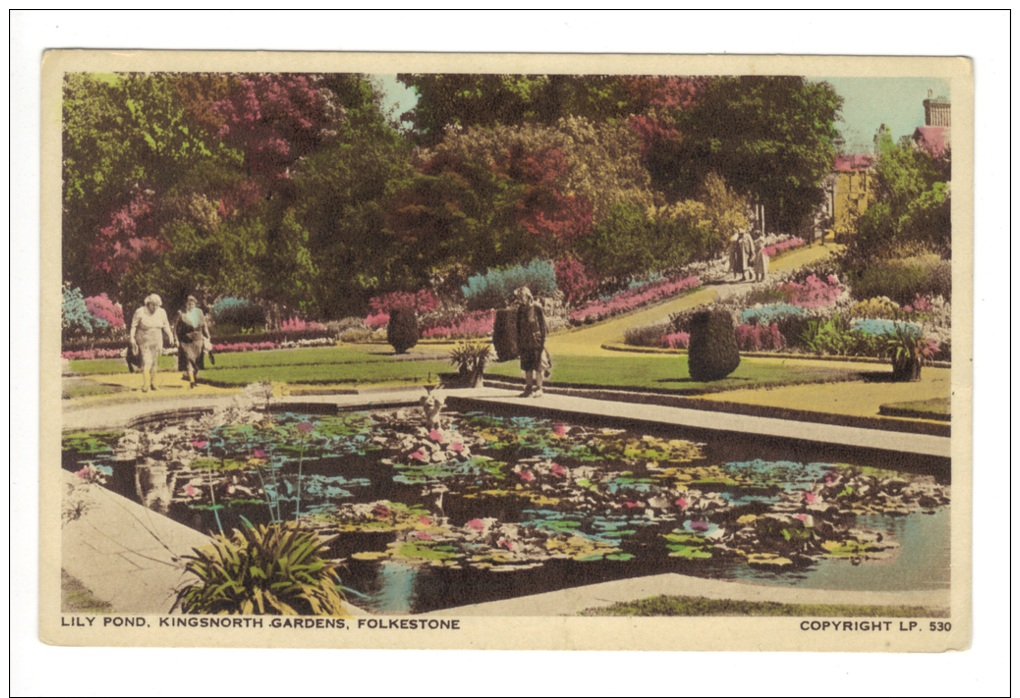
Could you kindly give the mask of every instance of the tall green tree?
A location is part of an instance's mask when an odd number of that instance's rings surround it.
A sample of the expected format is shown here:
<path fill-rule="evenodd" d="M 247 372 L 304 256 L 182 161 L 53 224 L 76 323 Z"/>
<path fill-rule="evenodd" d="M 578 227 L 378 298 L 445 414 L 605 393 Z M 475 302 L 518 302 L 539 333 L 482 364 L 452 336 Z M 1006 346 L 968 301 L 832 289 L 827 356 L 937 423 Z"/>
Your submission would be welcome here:
<path fill-rule="evenodd" d="M 718 78 L 707 85 L 690 108 L 674 113 L 676 136 L 665 139 L 668 158 L 659 158 L 653 177 L 661 187 L 671 188 L 676 197 L 689 197 L 710 171 L 718 172 L 738 193 L 749 196 L 765 205 L 770 228 L 792 232 L 798 230 L 822 199 L 821 182 L 831 170 L 838 132 L 835 126 L 841 111 L 842 99 L 829 84 L 792 76 L 774 77 L 742 76 Z"/>
<path fill-rule="evenodd" d="M 294 182 L 297 189 L 295 214 L 309 233 L 308 246 L 317 267 L 313 293 L 316 310 L 322 317 L 331 318 L 360 313 L 367 297 L 384 287 L 404 284 L 406 275 L 402 267 L 405 250 L 387 227 L 387 216 L 392 204 L 391 188 L 413 175 L 410 144 L 388 121 L 382 109 L 380 97 L 365 77 L 354 75 L 326 75 L 322 84 L 332 92 L 345 117 L 334 138 L 303 159 L 295 169 Z"/>
<path fill-rule="evenodd" d="M 880 256 L 890 256 L 911 246 L 920 246 L 948 257 L 951 250 L 951 200 L 949 179 L 952 159 L 948 152 L 935 159 L 927 151 L 915 147 L 909 140 L 895 144 L 887 130 L 880 130 L 878 141 L 878 160 L 876 166 L 877 191 L 876 202 L 868 208 L 858 221 L 858 233 L 854 239 L 854 251 L 865 259 Z"/>

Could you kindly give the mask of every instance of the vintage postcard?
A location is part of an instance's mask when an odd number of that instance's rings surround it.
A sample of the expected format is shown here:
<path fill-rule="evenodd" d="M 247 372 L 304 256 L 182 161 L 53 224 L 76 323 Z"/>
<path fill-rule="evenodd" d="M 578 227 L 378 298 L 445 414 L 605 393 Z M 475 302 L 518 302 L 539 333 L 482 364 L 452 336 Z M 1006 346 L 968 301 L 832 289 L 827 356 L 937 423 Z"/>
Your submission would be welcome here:
<path fill-rule="evenodd" d="M 43 59 L 43 173 L 41 638 L 61 645 L 374 648 L 923 651 L 967 648 L 970 638 L 973 75 L 969 59 L 944 58 L 52 51 Z"/>

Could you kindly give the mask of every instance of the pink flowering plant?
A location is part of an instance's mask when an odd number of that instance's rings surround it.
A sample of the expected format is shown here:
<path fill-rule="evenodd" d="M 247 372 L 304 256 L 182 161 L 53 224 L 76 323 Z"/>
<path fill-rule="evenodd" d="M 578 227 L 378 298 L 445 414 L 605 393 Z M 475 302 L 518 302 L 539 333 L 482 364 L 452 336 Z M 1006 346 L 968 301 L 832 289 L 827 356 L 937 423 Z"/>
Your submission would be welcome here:
<path fill-rule="evenodd" d="M 668 279 L 625 290 L 606 299 L 598 299 L 585 304 L 569 313 L 569 318 L 572 324 L 581 324 L 595 322 L 620 314 L 632 311 L 642 306 L 682 294 L 701 285 L 701 281 L 696 275 L 678 279 Z"/>
<path fill-rule="evenodd" d="M 743 351 L 778 351 L 786 348 L 786 340 L 776 324 L 738 324 L 735 328 L 735 333 L 739 349 Z"/>
<path fill-rule="evenodd" d="M 110 300 L 105 292 L 96 296 L 88 297 L 84 299 L 85 305 L 88 311 L 92 316 L 101 321 L 108 327 L 112 329 L 124 328 L 125 324 L 121 305 Z"/>
<path fill-rule="evenodd" d="M 463 339 L 485 337 L 492 334 L 495 315 L 495 311 L 489 310 L 468 311 L 447 320 L 441 324 L 432 325 L 428 319 L 423 324 L 421 335 L 422 339 Z"/>
<path fill-rule="evenodd" d="M 802 238 L 798 237 L 794 237 L 774 244 L 769 245 L 763 248 L 762 253 L 764 256 L 773 257 L 793 249 L 803 246 L 807 242 Z"/>
<path fill-rule="evenodd" d="M 812 273 L 803 283 L 792 281 L 779 285 L 778 289 L 785 295 L 788 302 L 794 305 L 810 309 L 822 308 L 830 306 L 836 302 L 845 290 L 835 276 L 829 275 L 823 279 Z"/>
<path fill-rule="evenodd" d="M 673 332 L 664 335 L 660 341 L 660 346 L 664 348 L 677 349 L 689 349 L 690 337 L 690 332 Z"/>

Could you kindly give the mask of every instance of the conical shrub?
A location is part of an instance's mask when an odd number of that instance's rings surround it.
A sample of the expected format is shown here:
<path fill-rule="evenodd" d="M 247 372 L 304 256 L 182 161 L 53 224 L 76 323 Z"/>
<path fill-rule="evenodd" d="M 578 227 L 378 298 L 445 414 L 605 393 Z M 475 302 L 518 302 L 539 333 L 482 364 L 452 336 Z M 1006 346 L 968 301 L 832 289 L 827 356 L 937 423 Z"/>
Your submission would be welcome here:
<path fill-rule="evenodd" d="M 499 363 L 515 359 L 519 356 L 519 350 L 517 345 L 516 308 L 497 309 L 493 329 L 493 343 Z"/>
<path fill-rule="evenodd" d="M 397 354 L 405 353 L 417 344 L 419 337 L 419 329 L 416 312 L 412 309 L 406 308 L 395 308 L 390 313 L 390 318 L 387 330 L 387 341 L 394 349 Z"/>

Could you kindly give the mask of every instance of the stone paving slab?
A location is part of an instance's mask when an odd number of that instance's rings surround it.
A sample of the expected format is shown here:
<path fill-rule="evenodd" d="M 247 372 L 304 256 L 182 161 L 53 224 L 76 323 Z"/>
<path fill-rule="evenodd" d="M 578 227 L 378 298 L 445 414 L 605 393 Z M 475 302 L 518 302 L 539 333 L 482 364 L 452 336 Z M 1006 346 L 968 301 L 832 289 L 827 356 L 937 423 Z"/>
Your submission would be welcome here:
<path fill-rule="evenodd" d="M 91 591 L 96 598 L 109 603 L 115 612 L 166 613 L 172 608 L 178 587 L 186 578 L 180 556 L 208 543 L 207 537 L 162 515 L 97 485 L 85 487 L 78 485 L 72 497 L 82 502 L 84 511 L 80 517 L 65 523 L 61 529 L 62 567 Z M 78 484 L 73 474 L 64 472 L 64 481 L 68 486 Z"/>
<path fill-rule="evenodd" d="M 900 592 L 838 591 L 823 589 L 807 589 L 716 580 L 670 573 L 651 576 L 607 582 L 512 599 L 457 607 L 427 614 L 433 616 L 574 616 L 586 610 L 663 595 L 704 597 L 709 599 L 796 604 L 844 604 L 889 606 L 906 605 L 942 609 L 949 607 L 949 590 Z"/>
<path fill-rule="evenodd" d="M 945 458 L 950 458 L 950 438 L 921 434 L 915 434 L 818 423 L 814 423 L 649 404 L 620 403 L 579 397 L 547 394 L 539 398 L 520 398 L 514 392 L 489 388 L 456 391 L 457 396 L 479 404 L 554 410 L 562 413 L 600 416 L 687 427 L 711 431 L 734 432 L 757 436 L 791 439 L 850 447 L 882 450 Z"/>

